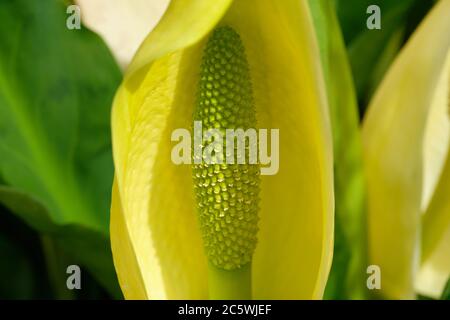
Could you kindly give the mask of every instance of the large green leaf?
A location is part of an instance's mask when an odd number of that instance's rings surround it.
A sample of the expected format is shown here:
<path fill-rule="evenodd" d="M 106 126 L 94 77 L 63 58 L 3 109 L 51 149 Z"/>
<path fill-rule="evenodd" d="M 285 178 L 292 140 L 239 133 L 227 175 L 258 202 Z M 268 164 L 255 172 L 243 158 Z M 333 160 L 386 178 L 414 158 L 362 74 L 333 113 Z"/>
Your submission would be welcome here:
<path fill-rule="evenodd" d="M 30 196 L 22 193 L 10 187 L 0 186 L 0 202 L 11 211 L 16 213 L 29 225 L 51 239 L 55 244 L 57 248 L 61 248 L 64 253 L 68 256 L 73 263 L 88 267 L 90 271 L 105 288 L 115 297 L 121 297 L 120 290 L 118 286 L 112 261 L 109 238 L 104 234 L 78 224 L 67 224 L 61 225 L 53 222 L 49 213 L 44 206 Z M 59 273 L 59 278 L 65 278 L 66 266 L 61 266 Z"/>
<path fill-rule="evenodd" d="M 34 297 L 34 295 L 36 284 L 34 281 L 34 271 L 32 263 L 24 250 L 16 241 L 12 241 L 1 232 L 5 222 L 3 220 L 0 229 L 0 270 L 1 274 L 6 276 L 0 277 L 0 299 L 30 299 Z M 2 215 L 2 209 L 0 206 L 0 218 Z M 15 285 L 10 285 L 12 281 Z"/>
<path fill-rule="evenodd" d="M 335 11 L 334 2 L 329 0 L 310 0 L 310 5 L 314 20 L 321 51 L 321 57 L 327 88 L 333 134 L 335 169 L 335 208 L 336 212 L 335 225 L 335 241 L 333 265 L 327 287 L 325 297 L 333 299 L 354 299 L 365 298 L 366 249 L 365 198 L 365 190 L 362 166 L 362 150 L 359 129 L 359 119 L 355 92 L 346 50 Z"/>
<path fill-rule="evenodd" d="M 101 39 L 87 29 L 69 30 L 66 26 L 66 2 L 54 0 L 1 0 L 0 6 L 0 174 L 3 183 L 10 187 L 0 189 L 0 200 L 12 211 L 22 217 L 34 228 L 50 234 L 63 243 L 63 247 L 72 253 L 75 261 L 87 266 L 111 291 L 115 291 L 116 281 L 112 266 L 108 237 L 110 193 L 113 173 L 109 122 L 112 97 L 121 79 L 120 72 L 113 58 Z"/>

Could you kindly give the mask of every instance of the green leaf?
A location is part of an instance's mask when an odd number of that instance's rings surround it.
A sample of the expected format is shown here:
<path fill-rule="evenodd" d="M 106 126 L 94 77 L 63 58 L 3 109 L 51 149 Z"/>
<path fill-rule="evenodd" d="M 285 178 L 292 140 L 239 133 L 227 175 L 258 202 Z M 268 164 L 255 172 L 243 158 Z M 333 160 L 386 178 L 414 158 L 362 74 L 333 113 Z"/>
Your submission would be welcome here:
<path fill-rule="evenodd" d="M 449 280 L 448 280 L 444 290 L 441 297 L 441 300 L 450 300 L 450 277 Z"/>
<path fill-rule="evenodd" d="M 363 111 L 385 73 L 410 34 L 433 4 L 433 1 L 409 0 L 396 1 L 388 0 L 338 0 L 338 12 L 347 45 L 357 93 Z M 381 12 L 381 30 L 367 30 L 366 22 L 369 16 L 366 11 L 370 5 L 379 5 Z"/>
<path fill-rule="evenodd" d="M 0 204 L 0 274 L 7 275 L 0 278 L 0 299 L 33 299 L 40 298 L 48 299 L 52 297 L 50 288 L 48 284 L 47 274 L 45 271 L 45 264 L 42 255 L 41 245 L 38 234 L 32 230 L 17 217 L 13 215 L 4 207 Z"/>
<path fill-rule="evenodd" d="M 56 246 L 62 248 L 63 252 L 70 256 L 74 264 L 79 264 L 88 267 L 90 271 L 105 288 L 115 297 L 121 297 L 120 289 L 117 282 L 114 268 L 112 262 L 112 257 L 109 242 L 109 237 L 91 229 L 75 224 L 71 224 L 59 225 L 54 223 L 45 207 L 28 195 L 22 193 L 10 187 L 0 186 L 0 202 L 7 208 L 18 215 L 29 225 L 43 234 L 49 236 L 55 242 Z M 60 272 L 65 273 L 65 269 Z"/>
<path fill-rule="evenodd" d="M 322 64 L 326 81 L 333 134 L 335 169 L 335 208 L 336 212 L 335 225 L 335 243 L 333 264 L 325 295 L 328 299 L 355 299 L 364 298 L 365 294 L 366 260 L 366 250 L 365 195 L 365 189 L 362 166 L 362 149 L 359 130 L 359 119 L 355 92 L 346 51 L 336 14 L 333 1 L 325 0 L 310 0 L 310 5 L 313 16 L 321 51 Z"/>
<path fill-rule="evenodd" d="M 390 6 L 389 10 L 380 4 L 382 15 L 382 30 L 370 30 L 366 28 L 366 23 L 363 24 L 365 31 L 361 32 L 350 44 L 349 49 L 349 54 L 352 70 L 355 80 L 357 93 L 364 103 L 368 101 L 369 95 L 369 91 L 373 90 L 372 87 L 377 86 L 373 79 L 374 71 L 378 65 L 382 56 L 387 57 L 384 53 L 388 46 L 393 54 L 389 55 L 391 59 L 383 63 L 384 68 L 382 74 L 386 71 L 396 54 L 400 49 L 403 42 L 403 37 L 398 41 L 392 40 L 397 38 L 405 26 L 405 19 L 412 1 L 408 0 L 406 1 L 396 1 L 396 6 Z M 376 78 L 380 80 L 379 71 Z M 369 15 L 363 15 L 367 18 Z"/>
<path fill-rule="evenodd" d="M 385 15 L 399 7 L 410 6 L 418 0 L 405 0 L 401 1 L 383 0 L 335 0 L 336 4 L 336 9 L 344 39 L 346 44 L 350 44 L 362 33 L 370 32 L 377 33 L 385 32 Z M 368 30 L 366 25 L 367 19 L 371 15 L 367 13 L 367 8 L 372 5 L 376 5 L 380 7 L 381 11 L 381 17 L 382 27 L 381 31 L 375 30 Z"/>
<path fill-rule="evenodd" d="M 34 271 L 32 267 L 32 264 L 23 249 L 13 242 L 8 240 L 4 235 L 0 233 L 0 258 L 2 262 L 0 265 L 0 273 L 5 276 L 0 277 L 0 299 L 32 299 L 34 294 L 34 289 L 35 285 L 34 280 Z M 14 281 L 14 285 L 10 285 L 10 281 Z"/>
<path fill-rule="evenodd" d="M 36 229 L 51 234 L 63 247 L 84 264 L 114 293 L 117 285 L 112 263 L 108 238 L 110 197 L 113 173 L 110 136 L 110 107 L 114 93 L 121 79 L 120 71 L 107 48 L 99 37 L 83 27 L 81 30 L 69 30 L 66 26 L 66 6 L 63 1 L 43 0 L 38 1 L 20 0 L 2 0 L 0 5 L 0 174 L 3 183 L 11 188 L 1 188 L 0 195 L 1 201 L 12 211 L 20 216 Z"/>

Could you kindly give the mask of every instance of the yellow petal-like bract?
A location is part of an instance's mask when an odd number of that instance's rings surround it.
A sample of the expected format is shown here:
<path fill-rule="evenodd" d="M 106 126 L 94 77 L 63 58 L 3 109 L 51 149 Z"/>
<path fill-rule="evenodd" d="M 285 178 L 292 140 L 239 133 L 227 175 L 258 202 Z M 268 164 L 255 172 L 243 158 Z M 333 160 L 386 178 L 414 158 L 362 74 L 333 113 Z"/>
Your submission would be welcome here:
<path fill-rule="evenodd" d="M 208 299 L 207 266 L 196 209 L 190 165 L 175 165 L 171 159 L 171 133 L 178 128 L 191 129 L 202 56 L 207 38 L 216 27 L 229 26 L 239 34 L 245 48 L 251 76 L 258 127 L 279 129 L 279 171 L 275 176 L 261 176 L 258 240 L 252 263 L 252 297 L 256 299 L 318 299 L 322 297 L 331 263 L 333 243 L 333 192 L 332 151 L 328 113 L 319 55 L 309 10 L 306 1 L 290 0 L 190 0 L 173 0 L 159 24 L 143 43 L 135 57 L 115 98 L 112 117 L 113 145 L 116 174 L 111 217 L 111 235 L 114 260 L 121 287 L 126 298 L 135 299 Z"/>

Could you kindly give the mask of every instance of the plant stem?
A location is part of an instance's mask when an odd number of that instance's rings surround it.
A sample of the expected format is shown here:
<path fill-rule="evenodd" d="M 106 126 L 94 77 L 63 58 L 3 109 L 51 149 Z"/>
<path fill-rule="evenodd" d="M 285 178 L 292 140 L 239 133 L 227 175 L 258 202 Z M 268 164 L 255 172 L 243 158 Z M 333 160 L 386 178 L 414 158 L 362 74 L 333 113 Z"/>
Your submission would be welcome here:
<path fill-rule="evenodd" d="M 252 296 L 251 291 L 251 262 L 239 269 L 229 271 L 217 268 L 210 263 L 209 262 L 208 269 L 209 297 L 213 300 L 250 300 Z"/>

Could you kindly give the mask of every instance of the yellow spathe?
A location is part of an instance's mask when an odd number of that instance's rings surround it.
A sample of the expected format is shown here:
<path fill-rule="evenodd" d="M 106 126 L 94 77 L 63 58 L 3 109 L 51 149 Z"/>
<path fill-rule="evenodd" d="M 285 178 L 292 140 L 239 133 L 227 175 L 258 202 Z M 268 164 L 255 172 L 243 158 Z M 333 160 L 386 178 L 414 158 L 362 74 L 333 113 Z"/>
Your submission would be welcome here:
<path fill-rule="evenodd" d="M 240 34 L 245 47 L 250 67 L 259 127 L 280 129 L 280 168 L 277 176 L 262 176 L 260 220 L 257 246 L 252 265 L 253 285 L 253 299 L 318 299 L 322 297 L 331 263 L 333 243 L 333 201 L 332 150 L 328 112 L 318 50 L 307 2 L 294 0 L 218 0 L 173 0 L 159 24 L 143 43 L 135 57 L 115 98 L 112 117 L 113 143 L 116 177 L 111 214 L 111 232 L 113 256 L 121 287 L 126 298 L 135 299 L 208 299 L 207 262 L 203 249 L 193 196 L 193 185 L 190 165 L 173 165 L 170 156 L 173 145 L 169 137 L 175 128 L 190 128 L 198 80 L 199 66 L 206 36 L 218 25 L 229 25 Z"/>

